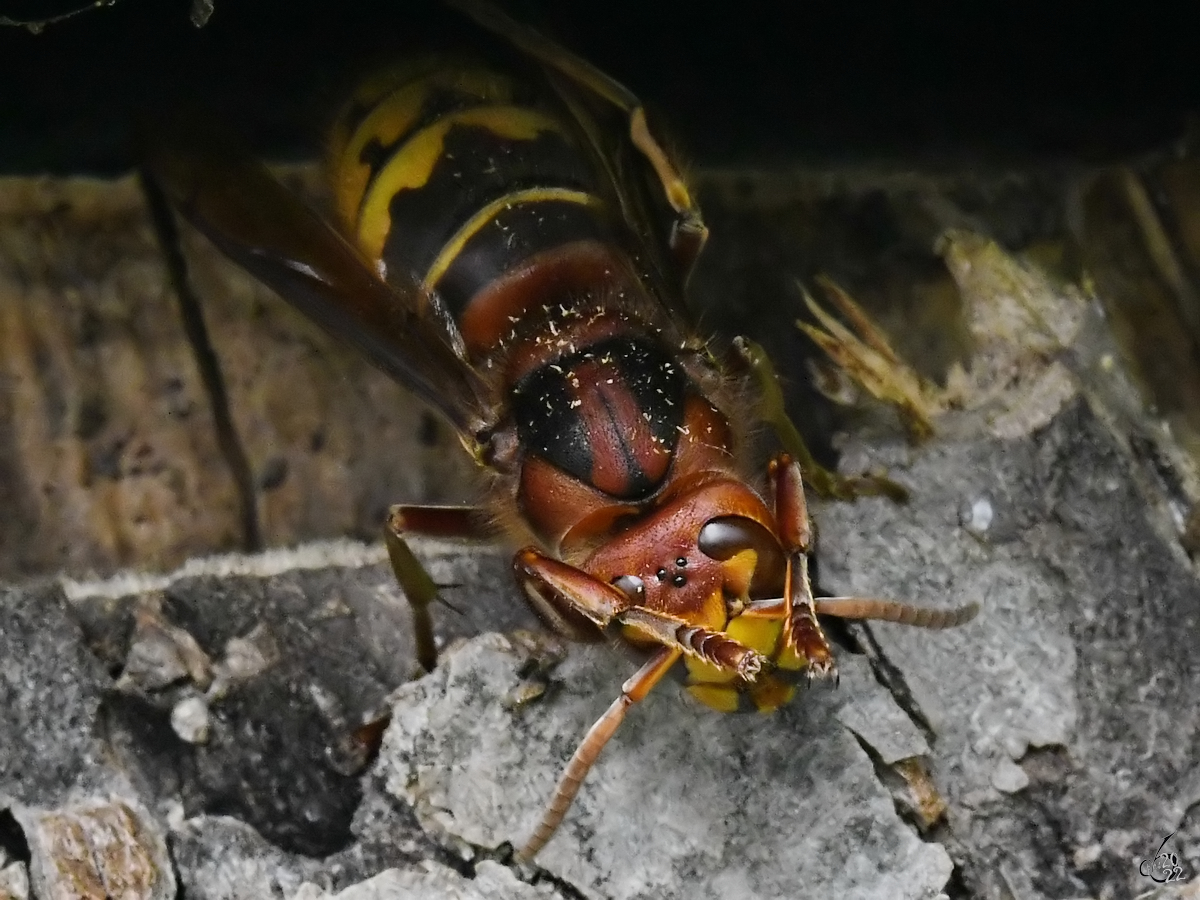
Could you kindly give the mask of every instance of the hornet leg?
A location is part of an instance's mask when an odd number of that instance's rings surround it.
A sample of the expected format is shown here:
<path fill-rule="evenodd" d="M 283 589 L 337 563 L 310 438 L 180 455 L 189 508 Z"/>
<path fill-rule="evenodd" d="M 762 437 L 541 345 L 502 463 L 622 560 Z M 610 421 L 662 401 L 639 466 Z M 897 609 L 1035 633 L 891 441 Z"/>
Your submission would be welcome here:
<path fill-rule="evenodd" d="M 551 838 L 563 819 L 587 774 L 605 745 L 623 721 L 629 707 L 643 699 L 679 658 L 681 650 L 662 646 L 623 686 L 621 694 L 589 730 L 564 770 L 553 796 L 533 834 L 517 855 L 524 861 L 531 861 Z"/>
<path fill-rule="evenodd" d="M 536 611 L 558 631 L 568 637 L 594 640 L 609 627 L 618 626 L 631 632 L 631 637 L 653 641 L 709 664 L 751 680 L 765 663 L 761 655 L 721 632 L 694 625 L 683 619 L 637 605 L 635 597 L 577 568 L 544 555 L 532 548 L 526 548 L 514 558 L 515 575 Z"/>
<path fill-rule="evenodd" d="M 735 350 L 752 375 L 760 393 L 762 417 L 773 429 L 784 447 L 801 468 L 807 481 L 820 495 L 841 500 L 851 500 L 860 496 L 883 495 L 897 502 L 904 502 L 909 494 L 904 487 L 882 476 L 842 476 L 819 465 L 805 444 L 799 432 L 786 413 L 783 396 L 774 367 L 762 347 L 744 337 L 735 339 Z"/>
<path fill-rule="evenodd" d="M 635 605 L 636 597 L 581 570 L 528 548 L 518 553 L 513 562 L 516 576 L 534 608 L 557 630 L 567 636 L 594 640 L 613 625 L 633 631 L 637 636 L 661 644 L 633 677 L 626 682 L 619 697 L 587 733 L 567 765 L 539 825 L 519 855 L 528 861 L 547 843 L 565 816 L 585 777 L 604 746 L 622 722 L 630 705 L 643 699 L 668 670 L 685 654 L 752 680 L 764 665 L 761 655 L 721 633 L 695 626 L 681 619 Z"/>
<path fill-rule="evenodd" d="M 784 600 L 789 604 L 791 648 L 808 662 L 813 675 L 836 674 L 833 657 L 817 618 L 818 614 L 854 620 L 886 621 L 934 630 L 956 627 L 972 620 L 979 612 L 979 603 L 971 602 L 949 609 L 927 608 L 885 599 L 856 597 L 813 597 L 808 571 L 808 554 L 811 548 L 811 529 L 808 518 L 800 467 L 786 453 L 779 455 L 770 462 L 768 469 L 769 482 L 775 499 L 775 512 L 781 540 L 789 557 L 789 567 Z M 776 664 L 787 667 L 785 655 Z"/>
<path fill-rule="evenodd" d="M 430 537 L 483 540 L 491 535 L 478 524 L 482 520 L 478 509 L 467 507 L 448 507 L 397 505 L 390 508 L 383 532 L 391 566 L 412 611 L 415 643 L 418 662 L 428 672 L 436 666 L 437 656 L 430 606 L 437 599 L 438 587 L 409 548 L 405 536 L 413 534 Z"/>
<path fill-rule="evenodd" d="M 777 663 L 784 668 L 799 668 L 802 660 L 809 677 L 836 678 L 836 665 L 826 637 L 819 623 L 808 570 L 808 555 L 811 549 L 812 537 L 800 465 L 784 452 L 770 461 L 768 468 L 769 492 L 774 495 L 775 514 L 781 541 L 789 559 L 784 596 L 788 611 L 785 632 L 786 645 Z"/>

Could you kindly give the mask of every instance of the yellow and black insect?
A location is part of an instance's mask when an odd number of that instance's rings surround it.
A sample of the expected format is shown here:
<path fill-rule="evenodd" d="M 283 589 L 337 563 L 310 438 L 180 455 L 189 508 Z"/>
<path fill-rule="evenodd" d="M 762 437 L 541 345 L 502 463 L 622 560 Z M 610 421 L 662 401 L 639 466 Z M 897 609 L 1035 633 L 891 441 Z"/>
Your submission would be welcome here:
<path fill-rule="evenodd" d="M 503 60 L 426 58 L 405 63 L 367 82 L 347 104 L 334 130 L 329 168 L 339 225 L 329 224 L 246 157 L 206 135 L 160 140 L 149 149 L 148 168 L 182 212 L 241 265 L 322 324 L 353 343 L 454 425 L 468 451 L 491 476 L 486 502 L 477 508 L 392 507 L 385 534 L 393 568 L 413 608 L 420 661 L 429 668 L 437 662 L 429 610 L 438 590 L 404 543 L 410 533 L 508 539 L 516 548 L 514 571 L 532 606 L 554 630 L 574 640 L 620 639 L 645 652 L 645 662 L 581 742 L 522 856 L 531 857 L 550 839 L 592 763 L 627 713 L 668 671 L 678 670 L 690 694 L 715 710 L 772 710 L 792 697 L 797 682 L 833 675 L 836 666 L 818 617 L 880 618 L 938 629 L 965 622 L 975 610 L 932 611 L 880 600 L 814 597 L 807 572 L 811 538 L 802 480 L 831 493 L 885 492 L 894 487 L 883 479 L 840 479 L 815 467 L 784 413 L 770 363 L 752 343 L 736 342 L 737 367 L 718 360 L 690 331 L 683 289 L 707 233 L 693 196 L 631 93 L 582 60 L 481 2 L 454 3 L 504 44 Z M 758 474 L 743 462 L 749 420 L 743 398 L 757 388 L 762 413 L 787 447 Z"/>

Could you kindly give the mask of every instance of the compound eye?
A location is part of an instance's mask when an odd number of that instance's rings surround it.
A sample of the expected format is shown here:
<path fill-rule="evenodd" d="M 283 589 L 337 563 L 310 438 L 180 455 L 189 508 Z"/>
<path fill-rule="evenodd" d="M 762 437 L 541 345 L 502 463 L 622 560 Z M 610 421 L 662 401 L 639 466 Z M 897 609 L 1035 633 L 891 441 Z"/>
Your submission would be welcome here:
<path fill-rule="evenodd" d="M 624 575 L 616 578 L 612 581 L 613 586 L 624 593 L 629 599 L 635 603 L 640 603 L 644 600 L 645 592 L 645 587 L 641 578 L 631 575 Z"/>
<path fill-rule="evenodd" d="M 700 550 L 714 560 L 724 562 L 747 550 L 755 551 L 757 559 L 751 593 L 756 594 L 759 588 L 774 590 L 776 584 L 781 583 L 786 569 L 786 559 L 777 538 L 764 526 L 758 522 L 742 516 L 724 516 L 711 519 L 701 529 L 696 542 Z"/>
<path fill-rule="evenodd" d="M 773 549 L 778 553 L 778 543 L 766 528 L 757 522 L 742 516 L 724 516 L 709 520 L 700 530 L 697 541 L 698 548 L 711 558 L 720 561 L 726 561 L 746 550 L 751 549 L 763 556 L 763 551 Z"/>

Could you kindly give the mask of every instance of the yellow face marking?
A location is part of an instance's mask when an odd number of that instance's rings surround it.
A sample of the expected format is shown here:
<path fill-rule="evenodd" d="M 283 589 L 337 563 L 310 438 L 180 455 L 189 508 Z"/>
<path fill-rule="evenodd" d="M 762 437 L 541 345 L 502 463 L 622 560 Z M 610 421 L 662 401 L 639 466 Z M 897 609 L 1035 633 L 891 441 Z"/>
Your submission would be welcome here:
<path fill-rule="evenodd" d="M 687 683 L 692 686 L 709 685 L 709 686 L 730 684 L 738 678 L 735 671 L 719 668 L 690 656 L 684 656 L 684 663 L 687 673 Z"/>
<path fill-rule="evenodd" d="M 398 86 L 385 95 L 381 93 L 377 104 L 358 126 L 335 158 L 334 170 L 337 174 L 337 204 L 339 213 L 347 224 L 354 224 L 372 173 L 371 167 L 361 160 L 363 150 L 373 140 L 386 147 L 395 143 L 414 126 L 432 93 L 437 90 L 453 91 L 489 104 L 511 102 L 513 87 L 511 81 L 487 69 L 469 69 L 437 70 Z"/>
<path fill-rule="evenodd" d="M 431 291 L 460 253 L 469 240 L 502 211 L 525 203 L 552 201 L 570 202 L 595 208 L 602 208 L 604 204 L 597 196 L 580 191 L 562 188 L 532 188 L 507 194 L 486 205 L 470 218 L 443 247 L 424 277 L 423 284 L 427 291 Z"/>
<path fill-rule="evenodd" d="M 513 140 L 532 140 L 545 131 L 563 131 L 558 122 L 546 113 L 523 107 L 499 105 L 469 109 L 448 115 L 411 135 L 381 170 L 365 194 L 358 218 L 358 234 L 360 246 L 373 260 L 381 257 L 391 223 L 388 211 L 393 198 L 399 192 L 420 187 L 426 183 L 443 154 L 444 140 L 451 129 L 461 126 L 484 128 L 502 138 Z"/>
<path fill-rule="evenodd" d="M 720 630 L 725 628 L 727 624 L 727 608 L 723 592 L 718 588 L 706 598 L 697 614 L 687 617 L 694 624 L 714 630 Z"/>
<path fill-rule="evenodd" d="M 620 634 L 622 639 L 635 647 L 650 648 L 661 646 L 658 642 L 648 638 L 644 632 L 634 627 L 626 625 L 621 625 Z"/>
<path fill-rule="evenodd" d="M 718 588 L 704 600 L 700 609 L 693 615 L 689 616 L 689 621 L 696 625 L 714 630 L 723 630 L 727 624 L 726 607 L 722 591 Z M 736 679 L 737 675 L 733 671 L 722 669 L 691 656 L 684 656 L 684 664 L 688 674 L 688 684 L 727 684 Z"/>
<path fill-rule="evenodd" d="M 707 706 L 720 712 L 729 713 L 736 712 L 740 704 L 739 692 L 734 688 L 703 684 L 687 686 L 687 691 L 697 700 Z"/>
<path fill-rule="evenodd" d="M 797 653 L 795 648 L 791 646 L 785 641 L 774 661 L 776 667 L 782 669 L 790 671 L 799 671 L 804 669 L 808 666 L 808 662 L 807 658 Z"/>
<path fill-rule="evenodd" d="M 770 659 L 776 655 L 776 650 L 782 630 L 782 620 L 777 618 L 768 619 L 748 616 L 743 614 L 734 618 L 725 629 L 728 636 Z"/>
<path fill-rule="evenodd" d="M 795 687 L 779 679 L 770 673 L 766 673 L 760 677 L 750 689 L 750 695 L 755 705 L 760 712 L 767 713 L 774 711 L 791 700 L 795 693 Z"/>
<path fill-rule="evenodd" d="M 758 554 L 752 549 L 747 549 L 735 554 L 729 559 L 721 564 L 721 569 L 725 584 L 725 588 L 731 596 L 744 597 L 748 592 L 752 577 L 757 564 Z"/>

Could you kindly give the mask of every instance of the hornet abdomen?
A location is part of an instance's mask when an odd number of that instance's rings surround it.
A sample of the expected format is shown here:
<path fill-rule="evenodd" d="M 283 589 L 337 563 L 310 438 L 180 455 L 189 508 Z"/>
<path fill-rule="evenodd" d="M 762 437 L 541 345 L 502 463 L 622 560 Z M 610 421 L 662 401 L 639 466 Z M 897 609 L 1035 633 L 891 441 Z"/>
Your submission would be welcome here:
<path fill-rule="evenodd" d="M 479 361 L 508 344 L 517 324 L 550 302 L 576 301 L 607 287 L 618 293 L 637 286 L 625 249 L 630 237 L 584 134 L 547 85 L 528 84 L 477 63 L 431 60 L 385 73 L 366 83 L 344 109 L 336 130 L 331 162 L 336 204 L 345 228 L 384 275 L 419 282 L 462 333 L 469 359 Z"/>
<path fill-rule="evenodd" d="M 335 130 L 332 173 L 337 207 L 346 229 L 384 277 L 420 283 L 438 315 L 461 335 L 465 356 L 493 376 L 497 400 L 519 449 L 513 498 L 538 537 L 556 547 L 571 529 L 593 539 L 621 516 L 635 515 L 667 481 L 681 435 L 688 433 L 688 399 L 703 395 L 679 363 L 679 345 L 668 338 L 666 318 L 636 264 L 637 244 L 608 172 L 583 127 L 545 77 L 532 73 L 526 82 L 474 62 L 428 60 L 387 72 L 364 85 L 344 110 Z M 730 431 L 724 426 L 713 433 L 722 452 Z M 691 418 L 720 415 L 706 402 Z"/>

